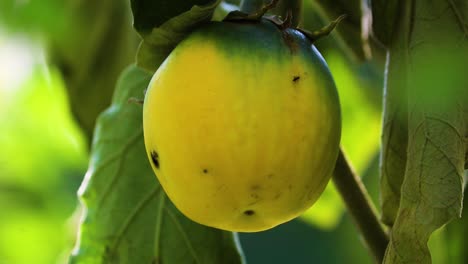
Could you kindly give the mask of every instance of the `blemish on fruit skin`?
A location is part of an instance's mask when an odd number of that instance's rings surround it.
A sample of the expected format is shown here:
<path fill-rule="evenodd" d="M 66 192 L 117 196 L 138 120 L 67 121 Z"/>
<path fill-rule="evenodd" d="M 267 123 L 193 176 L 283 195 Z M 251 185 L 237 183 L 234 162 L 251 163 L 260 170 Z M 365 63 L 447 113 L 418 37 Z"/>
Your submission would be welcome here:
<path fill-rule="evenodd" d="M 153 162 L 154 165 L 158 170 L 160 166 L 159 161 L 159 157 L 157 152 L 153 150 L 153 151 L 150 152 L 152 162 Z"/>
<path fill-rule="evenodd" d="M 206 174 L 208 173 L 208 169 L 203 169 L 203 173 Z"/>
<path fill-rule="evenodd" d="M 267 177 L 269 179 L 273 178 L 274 174 L 268 174 Z"/>
<path fill-rule="evenodd" d="M 260 202 L 260 200 L 256 200 L 252 202 L 247 205 L 248 207 L 249 205 L 249 207 L 254 205 Z"/>
<path fill-rule="evenodd" d="M 300 76 L 293 76 L 293 77 L 292 81 L 295 82 L 297 82 L 300 78 Z"/>
<path fill-rule="evenodd" d="M 250 189 L 251 190 L 250 197 L 256 200 L 255 202 L 259 202 L 257 201 L 260 200 L 260 197 L 258 193 L 258 192 L 261 188 L 261 186 L 257 184 L 255 184 L 251 186 Z"/>
<path fill-rule="evenodd" d="M 299 49 L 299 45 L 296 42 L 293 36 L 290 32 L 286 31 L 282 31 L 282 36 L 283 40 L 289 49 L 291 54 L 295 54 Z"/>
<path fill-rule="evenodd" d="M 251 190 L 255 190 L 253 191 L 258 190 L 262 187 L 260 185 L 256 184 L 251 186 Z"/>
<path fill-rule="evenodd" d="M 251 210 L 247 210 L 243 212 L 245 213 L 244 214 L 248 216 L 251 216 L 255 214 L 255 211 Z"/>
<path fill-rule="evenodd" d="M 258 200 L 259 199 L 259 195 L 256 193 L 252 193 L 251 192 L 250 197 Z"/>
<path fill-rule="evenodd" d="M 280 198 L 282 194 L 281 192 L 277 193 L 273 198 L 273 200 L 276 200 Z"/>

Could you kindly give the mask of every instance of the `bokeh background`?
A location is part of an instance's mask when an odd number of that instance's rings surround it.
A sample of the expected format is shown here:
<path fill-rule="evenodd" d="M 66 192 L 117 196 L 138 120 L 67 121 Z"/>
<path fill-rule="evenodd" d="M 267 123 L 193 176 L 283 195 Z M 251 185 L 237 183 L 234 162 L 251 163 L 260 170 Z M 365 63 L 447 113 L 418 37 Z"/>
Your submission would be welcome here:
<path fill-rule="evenodd" d="M 104 1 L 100 4 L 89 1 L 30 0 L 26 1 L 0 0 L 0 264 L 37 264 L 66 263 L 75 242 L 80 211 L 77 190 L 86 171 L 95 115 L 104 109 L 108 103 L 118 74 L 134 58 L 138 36 L 131 29 L 130 1 Z M 315 205 L 300 218 L 266 232 L 239 235 L 248 263 L 373 263 L 333 186 L 329 184 L 326 191 Z M 329 38 L 316 43 L 326 59 L 335 78 L 342 103 L 343 129 L 342 143 L 354 166 L 363 179 L 376 205 L 378 205 L 378 162 L 383 76 L 382 58 L 363 62 L 352 57 L 333 33 Z M 438 232 L 431 241 L 434 263 L 444 263 L 444 252 L 451 252 L 443 242 L 448 234 Z M 313 1 L 305 1 L 304 12 L 309 14 L 304 21 L 306 28 L 318 29 L 328 21 L 315 12 Z M 82 113 L 76 111 L 76 106 L 95 114 L 91 120 L 85 120 Z M 93 98 L 79 98 L 77 91 L 92 89 Z M 122 37 L 111 41 L 99 37 L 108 34 L 116 34 Z M 97 109 L 87 108 L 87 103 L 95 105 L 96 96 L 100 98 Z"/>

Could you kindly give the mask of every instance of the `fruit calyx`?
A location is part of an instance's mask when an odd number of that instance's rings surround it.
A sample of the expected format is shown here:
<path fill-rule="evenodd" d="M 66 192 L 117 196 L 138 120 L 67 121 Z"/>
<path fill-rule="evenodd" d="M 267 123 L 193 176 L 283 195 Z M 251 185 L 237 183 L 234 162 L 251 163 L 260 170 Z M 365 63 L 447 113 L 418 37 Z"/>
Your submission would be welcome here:
<path fill-rule="evenodd" d="M 346 18 L 346 15 L 341 15 L 333 21 L 327 25 L 320 29 L 312 32 L 298 27 L 291 27 L 293 15 L 291 10 L 287 11 L 285 18 L 275 15 L 266 15 L 267 12 L 272 9 L 275 8 L 279 1 L 280 0 L 272 0 L 272 1 L 264 5 L 256 12 L 249 14 L 238 10 L 230 12 L 222 21 L 229 22 L 243 22 L 260 23 L 264 19 L 272 23 L 276 26 L 282 31 L 285 32 L 285 30 L 289 28 L 294 29 L 300 32 L 305 36 L 312 42 L 314 42 L 319 39 L 330 34 L 341 21 Z"/>
<path fill-rule="evenodd" d="M 329 23 L 329 24 L 318 30 L 311 32 L 307 30 L 300 28 L 294 28 L 303 34 L 312 42 L 313 42 L 325 36 L 329 35 L 342 20 L 346 18 L 347 15 L 343 14 L 345 15 L 341 15 L 333 21 Z"/>

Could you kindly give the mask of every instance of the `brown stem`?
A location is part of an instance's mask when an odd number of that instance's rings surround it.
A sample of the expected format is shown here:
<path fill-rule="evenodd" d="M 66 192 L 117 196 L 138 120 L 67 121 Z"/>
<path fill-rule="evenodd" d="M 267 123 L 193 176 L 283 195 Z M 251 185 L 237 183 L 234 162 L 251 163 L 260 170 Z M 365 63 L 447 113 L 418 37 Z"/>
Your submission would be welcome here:
<path fill-rule="evenodd" d="M 347 160 L 342 150 L 340 150 L 333 175 L 332 179 L 346 206 L 361 234 L 364 239 L 366 245 L 374 256 L 378 263 L 382 263 L 387 245 L 389 240 L 386 232 L 380 222 L 375 208 L 366 190 L 359 177 L 354 172 Z"/>

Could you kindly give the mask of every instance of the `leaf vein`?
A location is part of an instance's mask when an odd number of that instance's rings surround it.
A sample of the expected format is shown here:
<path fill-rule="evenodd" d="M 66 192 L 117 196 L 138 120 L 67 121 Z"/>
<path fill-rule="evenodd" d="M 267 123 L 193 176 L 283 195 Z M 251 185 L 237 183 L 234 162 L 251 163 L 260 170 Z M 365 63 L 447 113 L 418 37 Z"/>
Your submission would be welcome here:
<path fill-rule="evenodd" d="M 140 202 L 134 209 L 127 217 L 124 222 L 121 226 L 116 233 L 115 239 L 114 240 L 112 244 L 112 249 L 116 249 L 118 246 L 120 242 L 122 237 L 128 229 L 128 228 L 132 222 L 138 214 L 148 203 L 155 195 L 161 191 L 161 189 L 160 185 L 156 185 L 154 189 L 152 190 L 146 195 L 144 197 Z"/>
<path fill-rule="evenodd" d="M 163 215 L 164 215 L 163 211 L 165 207 L 166 196 L 165 192 L 161 192 L 157 210 L 158 210 L 157 215 L 156 223 L 155 236 L 154 254 L 157 259 L 161 258 L 160 257 L 160 253 L 161 235 L 161 229 L 163 221 Z"/>
<path fill-rule="evenodd" d="M 426 117 L 426 119 L 437 121 L 441 122 L 442 123 L 447 125 L 448 127 L 452 128 L 452 130 L 460 137 L 458 138 L 463 138 L 463 137 L 456 127 L 454 125 L 447 121 L 437 117 Z"/>
<path fill-rule="evenodd" d="M 168 214 L 175 225 L 180 232 L 186 244 L 189 251 L 193 257 L 196 263 L 201 264 L 201 262 L 198 258 L 194 249 L 183 228 L 180 223 L 171 211 L 166 207 L 165 208 L 165 209 Z"/>
<path fill-rule="evenodd" d="M 100 208 L 102 204 L 108 196 L 108 194 L 112 188 L 116 183 L 119 175 L 121 174 L 123 167 L 122 162 L 120 162 L 119 161 L 117 170 L 114 174 L 110 180 L 108 185 L 103 190 L 101 198 L 99 200 L 96 205 L 96 209 Z M 116 152 L 112 161 L 125 159 L 126 156 L 130 148 L 140 137 L 142 133 L 142 129 L 139 129 L 139 131 L 133 135 L 120 151 Z M 98 173 L 98 172 L 106 166 L 102 165 L 97 168 L 96 169 L 94 174 Z M 108 165 L 111 161 L 109 161 L 104 165 Z"/>

